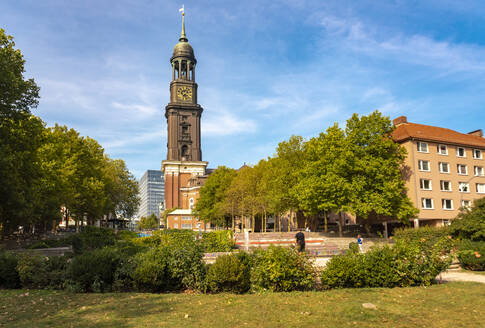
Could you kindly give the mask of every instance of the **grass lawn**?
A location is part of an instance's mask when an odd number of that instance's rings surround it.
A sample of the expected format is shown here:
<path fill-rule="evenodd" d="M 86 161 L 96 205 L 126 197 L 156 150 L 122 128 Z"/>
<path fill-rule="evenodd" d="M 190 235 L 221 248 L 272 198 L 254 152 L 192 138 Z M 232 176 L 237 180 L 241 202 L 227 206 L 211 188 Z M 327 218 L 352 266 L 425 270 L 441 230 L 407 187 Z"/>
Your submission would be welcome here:
<path fill-rule="evenodd" d="M 148 294 L 140 293 L 98 294 L 73 294 L 61 291 L 29 290 L 0 290 L 0 327 L 203 327 L 405 327 L 485 327 L 485 284 L 473 283 L 449 283 L 425 288 L 365 289 L 350 289 L 321 292 L 307 292 L 235 295 L 231 294 L 204 295 L 194 294 Z M 374 303 L 378 309 L 364 309 L 361 303 Z"/>
<path fill-rule="evenodd" d="M 485 271 L 475 271 L 463 269 L 461 267 L 460 272 L 462 272 L 474 274 L 485 275 Z"/>

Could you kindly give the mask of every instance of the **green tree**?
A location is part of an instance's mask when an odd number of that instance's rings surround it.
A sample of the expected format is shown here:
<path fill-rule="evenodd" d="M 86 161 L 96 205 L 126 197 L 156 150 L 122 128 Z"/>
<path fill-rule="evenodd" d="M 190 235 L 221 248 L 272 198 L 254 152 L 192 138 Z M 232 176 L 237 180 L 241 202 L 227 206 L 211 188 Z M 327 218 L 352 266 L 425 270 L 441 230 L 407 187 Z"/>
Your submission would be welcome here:
<path fill-rule="evenodd" d="M 6 34 L 4 29 L 0 29 L 0 118 L 11 117 L 21 113 L 30 113 L 30 109 L 37 107 L 39 96 L 39 88 L 33 79 L 26 80 L 23 75 L 25 71 L 24 67 L 25 61 L 20 50 L 15 48 L 15 44 L 12 36 Z"/>
<path fill-rule="evenodd" d="M 138 229 L 142 230 L 147 229 L 154 229 L 159 227 L 159 221 L 156 215 L 152 213 L 150 216 L 146 217 L 141 217 L 139 222 L 138 225 Z"/>
<path fill-rule="evenodd" d="M 469 209 L 463 207 L 457 217 L 452 222 L 450 228 L 451 232 L 453 235 L 463 239 L 469 239 L 475 241 L 485 241 L 485 197 L 478 199 L 474 200 L 472 207 Z"/>
<path fill-rule="evenodd" d="M 209 177 L 203 187 L 201 187 L 199 196 L 194 211 L 195 215 L 199 216 L 204 222 L 209 222 L 213 225 L 227 227 L 231 226 L 231 208 L 226 205 L 226 191 L 229 187 L 236 174 L 235 170 L 220 165 Z"/>
<path fill-rule="evenodd" d="M 307 215 L 314 215 L 323 212 L 333 211 L 340 214 L 344 212 L 350 211 L 352 198 L 354 191 L 352 170 L 355 160 L 351 145 L 346 138 L 344 131 L 337 124 L 327 129 L 326 133 L 322 133 L 317 137 L 312 139 L 306 144 L 305 151 L 305 160 L 303 169 L 300 172 L 301 178 L 295 188 L 300 206 Z M 341 214 L 340 217 L 339 231 L 341 234 L 342 219 Z"/>
<path fill-rule="evenodd" d="M 348 120 L 345 131 L 348 141 L 352 148 L 353 158 L 351 170 L 352 174 L 353 197 L 350 211 L 365 219 L 373 216 L 378 218 L 387 217 L 393 217 L 405 222 L 416 215 L 418 211 L 407 196 L 402 171 L 406 154 L 405 148 L 393 141 L 391 134 L 393 127 L 389 118 L 382 115 L 378 110 L 369 115 L 360 117 L 356 113 Z"/>
<path fill-rule="evenodd" d="M 34 116 L 22 114 L 15 118 L 1 117 L 0 122 L 0 227 L 2 237 L 8 234 L 19 226 L 28 226 L 34 222 L 34 214 L 41 205 L 42 175 L 43 169 L 40 164 L 38 150 L 42 145 L 44 137 L 44 124 L 41 120 Z"/>

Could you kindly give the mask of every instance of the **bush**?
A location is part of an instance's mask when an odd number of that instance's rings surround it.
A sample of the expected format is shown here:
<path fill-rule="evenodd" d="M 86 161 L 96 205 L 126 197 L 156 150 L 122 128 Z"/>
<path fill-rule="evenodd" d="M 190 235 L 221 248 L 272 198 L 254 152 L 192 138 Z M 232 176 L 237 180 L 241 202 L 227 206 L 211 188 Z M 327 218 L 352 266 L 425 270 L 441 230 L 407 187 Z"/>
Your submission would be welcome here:
<path fill-rule="evenodd" d="M 422 285 L 426 286 L 432 284 L 439 273 L 445 270 L 451 262 L 450 251 L 454 242 L 447 237 L 443 237 L 430 246 L 424 241 L 408 241 L 400 240 L 393 247 L 387 246 L 373 248 L 365 254 L 359 254 L 355 252 L 350 252 L 344 255 L 335 257 L 331 259 L 321 274 L 321 283 L 324 288 L 367 287 L 401 287 Z"/>
<path fill-rule="evenodd" d="M 250 290 L 251 283 L 250 279 L 251 267 L 251 255 L 245 252 L 239 252 L 234 254 L 218 256 L 214 264 L 209 267 L 207 275 L 207 285 L 211 292 L 223 292 L 244 293 Z"/>
<path fill-rule="evenodd" d="M 20 280 L 19 279 L 18 273 L 16 269 L 18 262 L 18 258 L 14 254 L 7 252 L 0 252 L 0 288 L 18 288 Z"/>
<path fill-rule="evenodd" d="M 115 245 L 116 237 L 112 229 L 104 228 L 99 228 L 91 226 L 85 226 L 81 232 L 76 235 L 72 235 L 72 244 L 75 252 L 79 253 L 93 250 L 102 248 L 106 246 Z"/>
<path fill-rule="evenodd" d="M 144 253 L 137 254 L 134 259 L 134 263 L 135 269 L 133 273 L 133 279 L 137 287 L 145 291 L 157 292 L 170 291 L 175 291 L 185 289 L 200 290 L 205 291 L 205 277 L 206 269 L 204 263 L 202 262 L 203 252 L 199 245 L 193 241 L 190 243 L 187 241 L 183 247 L 173 247 L 162 244 L 152 248 Z"/>
<path fill-rule="evenodd" d="M 415 242 L 424 243 L 425 246 L 431 247 L 439 240 L 450 235 L 450 231 L 449 227 L 432 227 L 424 226 L 426 227 L 412 228 L 404 228 L 396 229 L 394 233 L 394 239 L 399 242 Z"/>
<path fill-rule="evenodd" d="M 476 242 L 465 240 L 460 245 L 457 257 L 460 263 L 461 267 L 468 270 L 479 271 L 485 271 L 485 242 Z"/>
<path fill-rule="evenodd" d="M 20 256 L 16 269 L 18 273 L 21 284 L 23 288 L 48 289 L 62 289 L 65 281 L 67 264 L 67 257 L 61 256 L 44 257 L 37 255 L 24 254 Z"/>
<path fill-rule="evenodd" d="M 222 230 L 220 231 L 206 232 L 202 234 L 202 241 L 203 247 L 205 252 L 230 252 L 235 246 L 235 242 L 233 239 L 233 232 L 230 230 Z"/>
<path fill-rule="evenodd" d="M 67 270 L 67 288 L 76 292 L 103 292 L 111 290 L 115 274 L 120 262 L 121 256 L 120 252 L 114 248 L 105 248 L 87 252 L 86 252 L 73 258 Z"/>
<path fill-rule="evenodd" d="M 270 246 L 267 250 L 259 249 L 254 252 L 254 262 L 251 274 L 251 282 L 252 288 L 256 291 L 261 291 L 266 290 L 278 292 L 283 292 L 297 290 L 308 290 L 314 288 L 315 278 L 315 272 L 308 256 L 304 253 L 299 253 L 296 249 Z"/>
<path fill-rule="evenodd" d="M 461 239 L 467 239 L 475 241 L 485 241 L 485 197 L 474 201 L 471 209 L 462 209 L 456 219 L 453 220 L 450 226 L 450 228 L 452 235 L 460 238 Z"/>

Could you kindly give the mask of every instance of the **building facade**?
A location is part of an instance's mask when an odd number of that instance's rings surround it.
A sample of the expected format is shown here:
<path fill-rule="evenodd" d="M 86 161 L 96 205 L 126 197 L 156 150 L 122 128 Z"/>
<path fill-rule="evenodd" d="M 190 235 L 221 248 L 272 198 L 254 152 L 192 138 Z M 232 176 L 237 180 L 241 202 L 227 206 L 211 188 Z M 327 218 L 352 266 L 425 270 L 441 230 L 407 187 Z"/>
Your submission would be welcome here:
<path fill-rule="evenodd" d="M 200 122 L 203 109 L 197 102 L 197 84 L 195 80 L 195 70 L 197 62 L 192 46 L 188 42 L 185 30 L 185 20 L 183 15 L 182 20 L 182 31 L 178 42 L 175 46 L 170 61 L 172 69 L 172 80 L 170 84 L 170 101 L 165 109 L 165 115 L 167 122 L 167 159 L 162 161 L 162 170 L 165 181 L 165 209 L 173 211 L 167 215 L 167 228 L 199 229 L 205 226 L 191 213 L 199 196 L 199 190 L 205 181 L 207 162 L 202 161 Z"/>
<path fill-rule="evenodd" d="M 449 129 L 407 122 L 405 115 L 392 120 L 395 127 L 393 134 L 393 139 L 406 148 L 408 154 L 406 159 L 404 173 L 409 197 L 420 211 L 414 222 L 415 226 L 424 225 L 442 226 L 447 224 L 458 215 L 460 207 L 469 207 L 474 199 L 485 197 L 485 141 L 482 130 L 473 131 L 467 134 L 460 133 Z"/>
<path fill-rule="evenodd" d="M 164 201 L 164 179 L 161 170 L 147 170 L 140 179 L 139 184 L 139 190 L 140 204 L 137 216 L 138 219 L 144 216 L 146 217 L 155 214 L 160 219 L 160 207 Z"/>

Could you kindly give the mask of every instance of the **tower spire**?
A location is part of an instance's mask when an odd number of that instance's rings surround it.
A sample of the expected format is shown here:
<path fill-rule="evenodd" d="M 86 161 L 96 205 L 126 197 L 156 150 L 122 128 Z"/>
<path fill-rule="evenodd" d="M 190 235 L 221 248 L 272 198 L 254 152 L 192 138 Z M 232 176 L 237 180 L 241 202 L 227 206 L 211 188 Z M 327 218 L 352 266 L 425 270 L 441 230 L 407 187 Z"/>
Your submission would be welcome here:
<path fill-rule="evenodd" d="M 181 35 L 179 39 L 180 42 L 188 42 L 188 40 L 186 36 L 185 29 L 185 18 L 184 5 L 178 10 L 182 12 L 182 28 Z"/>

